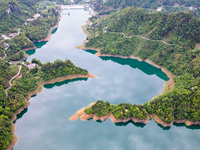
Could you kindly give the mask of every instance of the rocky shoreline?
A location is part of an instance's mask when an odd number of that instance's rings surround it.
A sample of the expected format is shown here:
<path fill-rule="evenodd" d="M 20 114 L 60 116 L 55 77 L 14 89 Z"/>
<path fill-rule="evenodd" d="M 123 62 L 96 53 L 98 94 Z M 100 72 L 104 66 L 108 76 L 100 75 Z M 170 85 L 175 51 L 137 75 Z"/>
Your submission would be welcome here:
<path fill-rule="evenodd" d="M 96 103 L 91 103 L 89 106 L 82 108 L 76 112 L 73 116 L 68 119 L 73 121 L 78 120 L 76 119 L 80 118 L 80 120 L 85 121 L 89 119 L 94 119 L 92 120 L 98 121 L 96 120 L 104 121 L 108 118 L 110 118 L 113 123 L 125 123 L 131 120 L 135 123 L 140 123 L 147 124 L 151 118 L 152 119 L 156 121 L 154 122 L 156 122 L 164 127 L 169 127 L 173 126 L 173 123 L 185 123 L 186 126 L 196 125 L 200 125 L 200 122 L 198 121 L 193 122 L 186 119 L 181 120 L 175 119 L 170 123 L 166 123 L 155 114 L 149 114 L 147 118 L 143 120 L 133 117 L 129 117 L 125 119 L 119 119 L 115 118 L 115 116 L 111 113 L 106 114 L 108 115 L 102 116 L 98 116 L 94 114 L 87 114 L 83 111 L 87 108 L 93 107 L 92 106 Z"/>
<path fill-rule="evenodd" d="M 70 120 L 75 120 L 79 118 L 83 121 L 85 121 L 92 118 L 95 120 L 99 120 L 103 121 L 107 119 L 108 117 L 115 123 L 124 122 L 124 123 L 129 121 L 130 120 L 131 120 L 136 123 L 140 123 L 147 124 L 150 119 L 154 119 L 156 122 L 164 127 L 169 127 L 173 126 L 173 123 L 185 123 L 186 126 L 196 125 L 200 125 L 200 121 L 197 121 L 193 122 L 186 119 L 181 120 L 175 119 L 170 123 L 167 123 L 165 122 L 159 117 L 155 114 L 149 114 L 149 115 L 146 120 L 141 120 L 134 117 L 130 117 L 125 119 L 116 119 L 112 113 L 101 117 L 99 117 L 94 114 L 87 114 L 84 112 L 85 108 L 89 108 L 96 103 L 92 103 L 87 107 L 83 108 L 78 111 L 71 117 L 70 116 Z M 85 42 L 83 42 L 81 46 L 77 46 L 76 48 L 78 48 L 82 50 L 87 50 L 89 49 L 97 51 L 97 52 L 95 55 L 99 57 L 119 57 L 124 59 L 128 59 L 128 58 L 132 59 L 136 59 L 139 61 L 143 61 L 150 64 L 151 65 L 162 70 L 168 77 L 169 79 L 165 85 L 164 87 L 164 91 L 168 91 L 172 90 L 175 84 L 174 79 L 174 75 L 169 71 L 163 67 L 159 65 L 155 64 L 155 63 L 148 59 L 142 59 L 139 57 L 133 55 L 129 56 L 125 56 L 108 54 L 101 54 L 100 52 L 100 48 L 87 47 L 85 46 Z M 82 27 L 83 33 L 85 33 L 86 35 L 90 35 L 84 30 L 86 29 Z M 160 94 L 161 96 L 164 92 Z M 153 97 L 152 101 L 154 99 Z"/>
<path fill-rule="evenodd" d="M 23 51 L 27 51 L 32 50 L 38 48 L 35 46 L 31 47 L 22 49 Z"/>

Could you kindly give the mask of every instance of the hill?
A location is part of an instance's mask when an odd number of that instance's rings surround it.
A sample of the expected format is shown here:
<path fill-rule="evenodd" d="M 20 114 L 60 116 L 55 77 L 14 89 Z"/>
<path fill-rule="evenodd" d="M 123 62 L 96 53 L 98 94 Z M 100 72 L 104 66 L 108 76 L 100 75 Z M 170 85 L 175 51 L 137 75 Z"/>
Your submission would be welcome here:
<path fill-rule="evenodd" d="M 199 41 L 199 20 L 189 13 L 184 12 L 167 15 L 161 12 L 153 13 L 146 13 L 137 8 L 126 8 L 103 18 L 96 19 L 92 18 L 92 24 L 88 25 L 88 31 L 92 34 L 88 36 L 85 49 L 93 47 L 94 48 L 99 49 L 100 56 L 126 56 L 128 57 L 132 55 L 139 57 L 143 60 L 148 61 L 150 60 L 156 64 L 161 66 L 173 73 L 174 77 L 175 86 L 170 89 L 170 81 L 169 81 L 165 92 L 161 95 L 143 105 L 132 105 L 123 103 L 111 108 L 105 112 L 112 112 L 115 118 L 125 119 L 129 117 L 135 117 L 138 119 L 144 119 L 153 114 L 159 117 L 162 122 L 168 123 L 167 126 L 173 124 L 174 119 L 180 121 L 178 122 L 192 121 L 194 125 L 200 121 L 200 97 L 199 93 L 200 89 L 200 75 L 199 71 L 200 67 L 200 49 L 192 50 Z M 91 109 L 84 111 L 88 113 L 94 113 L 98 116 L 104 115 L 104 111 L 100 107 L 95 107 L 98 105 L 104 105 L 104 103 L 98 103 Z M 139 108 L 144 113 L 138 112 L 139 115 L 132 113 Z M 129 109 L 131 113 L 126 113 Z M 166 38 L 170 38 L 166 42 Z M 168 42 L 174 43 L 173 44 L 167 43 Z"/>
<path fill-rule="evenodd" d="M 107 32 L 122 32 L 128 36 L 133 35 L 139 35 L 155 40 L 163 40 L 169 43 L 184 46 L 189 48 L 194 49 L 195 45 L 200 42 L 200 20 L 192 14 L 188 12 L 184 12 L 174 13 L 167 15 L 165 13 L 159 12 L 148 13 L 138 8 L 126 8 L 96 21 L 92 24 L 89 30 L 92 34 L 101 34 L 106 31 Z"/>
<path fill-rule="evenodd" d="M 92 4 L 94 4 L 94 8 L 96 12 L 97 11 L 99 15 L 107 15 L 117 11 L 120 9 L 122 9 L 128 7 L 132 7 L 132 6 L 141 8 L 145 11 L 148 12 L 152 12 L 161 11 L 167 14 L 176 12 L 180 12 L 187 11 L 193 13 L 195 16 L 200 17 L 200 0 L 193 0 L 187 1 L 189 0 L 155 0 L 105 0 L 107 1 L 99 0 L 94 0 L 89 2 Z"/>

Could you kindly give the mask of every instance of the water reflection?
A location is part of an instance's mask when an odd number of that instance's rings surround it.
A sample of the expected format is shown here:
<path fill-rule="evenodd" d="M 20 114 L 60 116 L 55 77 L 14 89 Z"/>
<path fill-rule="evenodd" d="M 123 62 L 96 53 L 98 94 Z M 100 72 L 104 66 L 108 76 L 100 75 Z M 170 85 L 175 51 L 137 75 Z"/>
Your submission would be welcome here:
<path fill-rule="evenodd" d="M 124 123 L 123 122 L 117 123 L 113 123 L 117 126 L 128 126 L 126 125 L 131 124 L 137 127 L 144 128 L 142 127 L 146 126 L 146 124 L 140 123 L 136 123 L 131 120 L 128 121 Z M 98 123 L 102 123 L 105 121 L 97 120 L 95 121 Z M 90 120 L 94 120 L 91 118 L 89 120 L 88 118 L 88 122 Z M 106 118 L 105 122 L 107 120 Z"/>
<path fill-rule="evenodd" d="M 157 74 L 155 75 L 162 79 L 166 81 L 170 80 L 169 79 L 166 74 L 161 71 L 161 69 L 159 69 L 147 63 L 142 61 L 142 62 L 139 61 L 135 59 L 126 59 L 115 57 L 99 57 L 103 60 L 106 61 L 110 60 L 119 64 L 123 65 L 127 65 L 134 69 L 137 68 L 143 72 L 148 75 L 152 75 Z M 97 53 L 97 51 L 88 49 L 89 50 L 84 50 L 87 52 L 93 54 Z"/>
<path fill-rule="evenodd" d="M 34 42 L 34 45 L 38 48 L 40 48 L 47 44 L 47 41 L 43 41 L 41 42 Z"/>
<path fill-rule="evenodd" d="M 34 42 L 34 44 L 37 48 L 41 48 L 45 45 L 46 45 L 48 41 L 44 41 L 40 42 Z M 26 51 L 26 55 L 27 54 L 30 56 L 34 54 L 35 54 L 36 50 L 37 49 L 33 49 L 33 50 Z M 51 34 L 55 34 L 57 32 L 58 28 L 55 28 L 52 32 Z M 25 59 L 25 61 L 26 61 L 26 60 Z"/>
<path fill-rule="evenodd" d="M 144 126 L 147 124 L 140 123 L 136 123 L 131 120 L 127 121 L 129 122 L 122 123 L 124 122 L 119 123 L 115 123 L 116 126 L 128 126 L 126 125 L 131 124 L 137 127 L 144 128 Z"/>
<path fill-rule="evenodd" d="M 28 108 L 26 108 L 22 111 L 21 112 L 20 114 L 17 114 L 17 118 L 13 123 L 15 124 L 16 123 L 18 119 L 22 118 L 24 114 L 28 111 Z"/>
<path fill-rule="evenodd" d="M 36 50 L 37 49 L 33 49 L 33 50 L 26 51 L 26 54 L 30 55 L 28 56 L 35 54 Z"/>
<path fill-rule="evenodd" d="M 76 78 L 78 79 L 74 79 L 66 80 L 61 82 L 57 82 L 53 84 L 48 84 L 44 85 L 44 88 L 49 89 L 51 89 L 56 86 L 60 86 L 59 87 L 65 84 L 67 84 L 71 82 L 82 81 L 86 81 L 89 79 L 87 78 Z"/>
<path fill-rule="evenodd" d="M 164 130 L 168 130 L 172 127 L 164 127 L 161 125 L 157 123 L 156 123 L 158 126 Z"/>
<path fill-rule="evenodd" d="M 87 52 L 92 54 L 96 54 L 97 52 L 98 51 L 87 49 L 89 50 L 84 50 Z"/>
<path fill-rule="evenodd" d="M 195 130 L 199 130 L 200 128 L 200 126 L 198 125 L 196 125 L 186 126 L 185 123 L 173 123 L 173 125 L 175 125 L 177 127 L 186 127 L 188 129 Z"/>

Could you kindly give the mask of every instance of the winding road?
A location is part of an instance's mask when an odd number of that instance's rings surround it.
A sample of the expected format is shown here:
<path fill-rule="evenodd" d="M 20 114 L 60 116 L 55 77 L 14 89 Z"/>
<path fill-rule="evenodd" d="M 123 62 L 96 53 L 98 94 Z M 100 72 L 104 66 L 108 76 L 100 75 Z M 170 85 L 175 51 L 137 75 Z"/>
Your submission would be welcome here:
<path fill-rule="evenodd" d="M 134 36 L 137 36 L 143 39 L 153 41 L 159 41 L 164 43 L 165 44 L 170 45 L 181 46 L 176 44 L 171 44 L 166 42 L 162 40 L 153 40 L 139 35 L 135 35 L 129 36 L 126 35 L 122 32 L 109 32 L 107 33 L 112 33 L 123 34 L 126 38 L 130 38 Z"/>
<path fill-rule="evenodd" d="M 17 74 L 9 80 L 9 87 L 5 90 L 6 96 L 7 97 L 8 96 L 8 92 L 7 92 L 12 86 L 12 85 L 11 81 L 19 75 L 21 71 L 21 65 L 19 65 L 19 69 Z"/>
<path fill-rule="evenodd" d="M 4 55 L 3 59 L 6 59 L 4 58 L 8 56 L 7 55 L 4 50 Z"/>

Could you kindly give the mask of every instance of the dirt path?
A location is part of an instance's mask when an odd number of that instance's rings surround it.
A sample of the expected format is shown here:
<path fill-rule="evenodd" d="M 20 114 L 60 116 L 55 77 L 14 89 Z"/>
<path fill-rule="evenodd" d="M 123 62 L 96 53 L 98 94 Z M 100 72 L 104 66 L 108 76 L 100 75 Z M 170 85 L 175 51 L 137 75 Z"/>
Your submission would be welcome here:
<path fill-rule="evenodd" d="M 4 58 L 8 56 L 7 55 L 4 50 L 4 55 L 3 59 L 6 59 Z"/>
<path fill-rule="evenodd" d="M 19 75 L 21 71 L 21 66 L 19 66 L 19 69 L 17 74 L 9 80 L 9 84 L 10 86 L 5 90 L 6 96 L 7 97 L 8 96 L 8 92 L 7 92 L 12 86 L 12 85 L 11 81 Z"/>
<path fill-rule="evenodd" d="M 159 41 L 164 43 L 165 44 L 170 45 L 181 46 L 176 44 L 171 44 L 166 42 L 162 40 L 153 40 L 139 35 L 135 35 L 129 36 L 126 35 L 122 32 L 107 32 L 110 33 L 115 33 L 124 35 L 126 38 L 130 38 L 134 36 L 137 36 L 143 39 L 153 41 Z"/>

